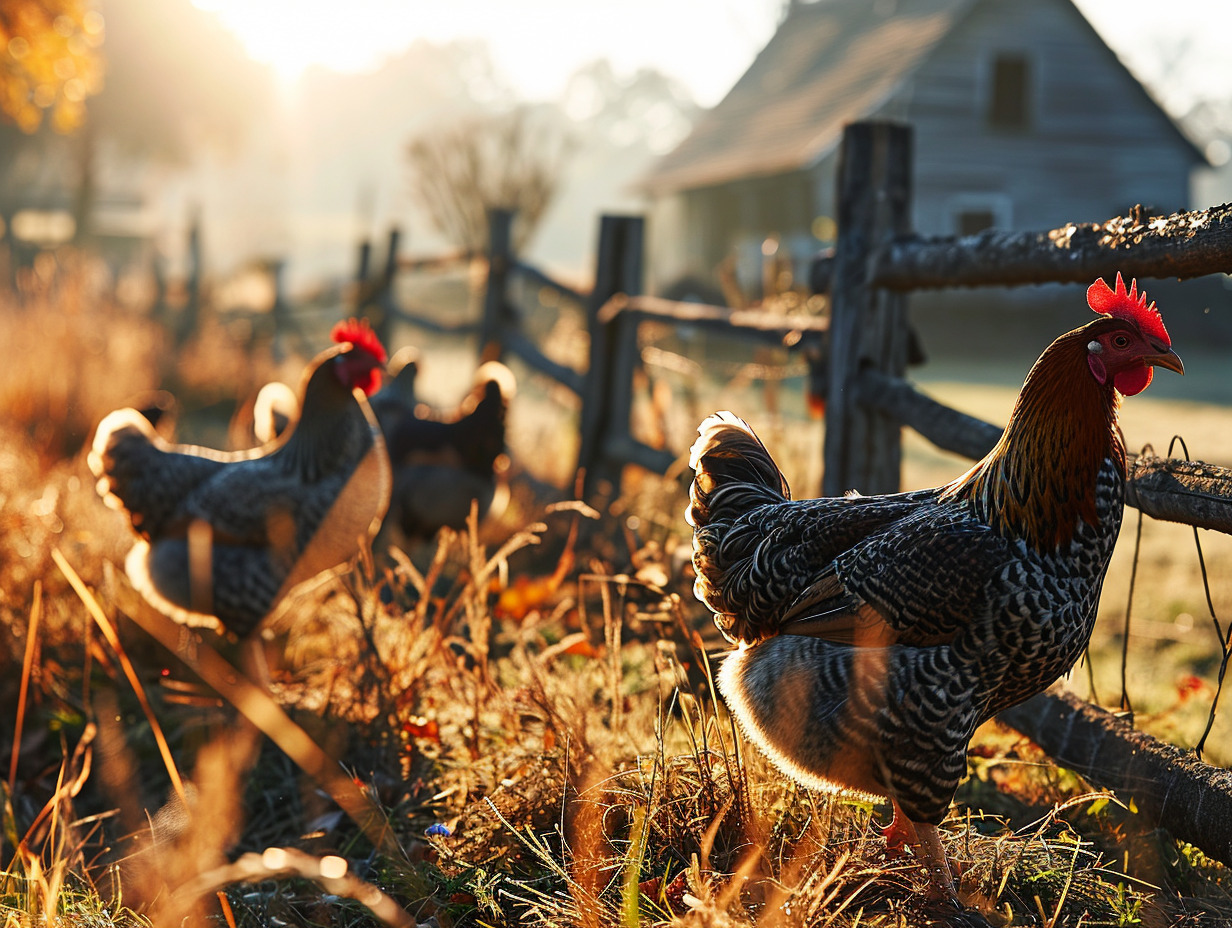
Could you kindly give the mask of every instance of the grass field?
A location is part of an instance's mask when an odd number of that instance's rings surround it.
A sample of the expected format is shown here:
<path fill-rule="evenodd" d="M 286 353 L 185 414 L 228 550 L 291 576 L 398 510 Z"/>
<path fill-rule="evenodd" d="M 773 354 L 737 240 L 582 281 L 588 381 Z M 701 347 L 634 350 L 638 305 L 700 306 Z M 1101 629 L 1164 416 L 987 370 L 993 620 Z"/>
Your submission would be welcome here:
<path fill-rule="evenodd" d="M 0 495 L 4 500 L 0 546 L 0 756 L 4 798 L 0 856 L 0 914 L 8 925 L 754 925 L 886 926 L 948 923 L 915 898 L 923 877 L 905 860 L 887 859 L 879 830 L 885 809 L 792 787 L 740 738 L 708 685 L 710 617 L 691 595 L 682 481 L 628 473 L 625 495 L 602 513 L 570 505 L 569 485 L 576 411 L 551 388 L 524 377 L 511 421 L 511 505 L 490 525 L 403 553 L 383 551 L 341 583 L 316 591 L 265 631 L 274 700 L 249 693 L 217 659 L 236 660 L 236 645 L 207 632 L 178 630 L 147 610 L 117 568 L 130 537 L 122 516 L 98 501 L 78 448 L 96 420 L 140 391 L 175 384 L 188 400 L 181 429 L 199 428 L 192 415 L 277 375 L 292 380 L 302 359 L 275 366 L 266 347 L 242 352 L 224 329 L 210 329 L 173 365 L 161 332 L 141 316 L 107 306 L 72 275 L 0 310 L 14 366 L 0 376 Z M 962 871 L 962 898 L 995 925 L 1221 925 L 1232 921 L 1232 881 L 1224 868 L 1151 827 L 1009 730 L 987 725 L 973 745 L 970 774 L 944 830 L 948 852 Z M 1142 533 L 1128 643 L 1127 686 L 1141 725 L 1179 744 L 1193 745 L 1207 718 L 1219 658 L 1190 528 L 1147 521 Z M 672 392 L 638 404 L 640 427 L 682 453 L 706 412 L 731 407 L 757 425 L 800 494 L 816 492 L 822 426 L 806 417 L 798 376 L 767 392 L 759 368 L 725 358 L 708 364 L 708 381 L 649 368 Z M 1194 457 L 1232 466 L 1227 408 L 1152 393 L 1127 402 L 1123 423 L 1131 449 L 1183 434 Z M 1136 518 L 1130 513 L 1109 575 L 1090 663 L 1099 700 L 1117 704 Z M 1006 373 L 960 382 L 943 369 L 924 384 L 935 396 L 991 421 L 1005 421 L 1015 391 Z M 1206 532 L 1200 536 L 1217 616 L 1232 615 L 1232 539 Z M 967 464 L 908 438 L 903 483 L 920 487 L 951 478 Z M 457 347 L 428 354 L 429 398 L 448 403 L 473 362 Z M 1232 763 L 1232 716 L 1219 712 L 1207 758 Z M 566 324 L 549 334 L 548 346 L 567 355 L 577 338 Z M 1090 677 L 1079 667 L 1071 682 L 1086 695 Z"/>

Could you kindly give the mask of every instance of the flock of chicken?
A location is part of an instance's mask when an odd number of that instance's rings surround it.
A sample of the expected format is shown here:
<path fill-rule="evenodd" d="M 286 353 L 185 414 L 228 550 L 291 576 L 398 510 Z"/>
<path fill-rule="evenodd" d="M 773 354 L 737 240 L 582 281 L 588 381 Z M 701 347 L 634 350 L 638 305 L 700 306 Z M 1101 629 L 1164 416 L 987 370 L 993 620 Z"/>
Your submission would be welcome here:
<path fill-rule="evenodd" d="M 965 773 L 966 749 L 977 725 L 1048 686 L 1073 666 L 1088 644 L 1125 500 L 1126 456 L 1117 418 L 1121 397 L 1145 390 L 1156 366 L 1184 373 L 1156 308 L 1117 275 L 1115 289 L 1098 279 L 1088 290 L 1088 302 L 1099 318 L 1054 340 L 1029 372 L 1001 440 L 988 455 L 948 485 L 905 493 L 793 501 L 780 470 L 747 423 L 724 411 L 703 421 L 690 456 L 695 475 L 686 519 L 693 528 L 695 591 L 733 645 L 719 673 L 719 690 L 747 734 L 785 774 L 810 787 L 847 790 L 891 801 L 894 815 L 885 837 L 892 851 L 909 846 L 927 870 L 930 896 L 957 904 L 956 891 L 937 830 Z M 250 631 L 294 586 L 346 564 L 389 507 L 405 532 L 422 535 L 465 518 L 445 498 L 491 501 L 493 460 L 502 451 L 507 375 L 484 374 L 470 415 L 449 423 L 415 414 L 413 358 L 385 390 L 376 392 L 385 353 L 368 328 L 350 323 L 335 330 L 336 346 L 313 361 L 300 393 L 302 411 L 282 437 L 256 451 L 234 455 L 166 445 L 135 410 L 113 412 L 99 427 L 90 460 L 106 500 L 127 510 L 140 539 L 128 559 L 128 573 L 151 601 L 173 614 L 213 615 L 240 636 Z"/>
<path fill-rule="evenodd" d="M 149 603 L 184 624 L 218 624 L 238 637 L 247 636 L 297 588 L 342 572 L 385 523 L 411 540 L 428 538 L 443 526 L 463 528 L 474 501 L 485 515 L 498 489 L 497 461 L 504 452 L 505 414 L 515 384 L 508 369 L 496 362 L 481 367 L 472 395 L 452 417 L 434 414 L 415 398 L 416 359 L 403 353 L 392 380 L 381 390 L 386 351 L 368 324 L 354 320 L 336 325 L 331 335 L 334 345 L 309 363 L 297 394 L 275 387 L 262 389 L 254 413 L 254 434 L 266 442 L 251 450 L 230 452 L 166 443 L 143 413 L 129 407 L 110 413 L 99 424 L 87 459 L 105 503 L 128 513 L 137 539 L 126 559 L 126 573 Z"/>

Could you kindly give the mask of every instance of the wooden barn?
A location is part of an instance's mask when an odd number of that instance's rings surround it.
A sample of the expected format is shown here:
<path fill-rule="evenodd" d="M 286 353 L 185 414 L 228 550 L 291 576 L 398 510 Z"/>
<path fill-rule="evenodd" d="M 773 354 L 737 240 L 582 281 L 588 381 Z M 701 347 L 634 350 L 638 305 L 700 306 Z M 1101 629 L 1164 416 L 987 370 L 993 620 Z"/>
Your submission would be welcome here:
<path fill-rule="evenodd" d="M 1136 203 L 1164 213 L 1190 206 L 1190 173 L 1206 159 L 1109 48 L 1070 0 L 798 0 L 789 4 L 777 33 L 723 100 L 700 118 L 691 134 L 641 180 L 651 200 L 652 282 L 661 291 L 682 293 L 681 280 L 712 281 L 720 261 L 734 257 L 744 291 L 758 293 L 762 244 L 772 237 L 801 280 L 809 259 L 833 237 L 836 154 L 844 123 L 869 118 L 908 121 L 915 130 L 913 225 L 923 235 L 970 234 L 991 226 L 1007 229 L 1048 229 L 1069 221 L 1097 221 L 1122 213 Z"/>

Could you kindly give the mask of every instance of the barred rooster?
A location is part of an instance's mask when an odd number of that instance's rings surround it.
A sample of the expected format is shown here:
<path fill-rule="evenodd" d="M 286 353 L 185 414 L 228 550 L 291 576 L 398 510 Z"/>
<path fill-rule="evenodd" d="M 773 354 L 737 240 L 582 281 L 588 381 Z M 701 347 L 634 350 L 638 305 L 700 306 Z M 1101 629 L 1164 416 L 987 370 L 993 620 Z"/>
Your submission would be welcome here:
<path fill-rule="evenodd" d="M 331 336 L 338 344 L 317 356 L 306 370 L 300 393 L 302 416 L 272 444 L 248 451 L 229 453 L 164 442 L 135 409 L 121 409 L 107 415 L 98 426 L 88 460 L 106 504 L 128 512 L 138 539 L 126 560 L 126 571 L 136 587 L 153 606 L 186 624 L 217 624 L 244 638 L 296 587 L 340 569 L 355 557 L 363 540 L 372 537 L 388 505 L 391 480 L 383 440 L 365 400 L 379 385 L 386 352 L 368 324 L 352 321 L 336 326 Z"/>
<path fill-rule="evenodd" d="M 748 425 L 726 411 L 703 421 L 690 456 L 695 473 L 687 519 L 694 528 L 695 591 L 735 649 L 726 656 L 718 680 L 723 697 L 749 736 L 783 772 L 806 786 L 889 798 L 895 815 L 884 833 L 892 851 L 910 845 L 928 872 L 930 897 L 956 902 L 957 895 L 937 830 L 966 771 L 965 752 L 975 728 L 998 712 L 1041 691 L 1072 667 L 1087 646 L 1124 505 L 1126 458 L 1117 418 L 1120 399 L 1146 389 L 1156 366 L 1184 374 L 1155 305 L 1117 275 L 1115 291 L 1101 279 L 1088 288 L 1088 303 L 1101 317 L 1056 339 L 1026 377 L 1009 423 L 994 449 L 960 478 L 942 487 L 890 495 L 793 501 L 779 469 Z"/>
<path fill-rule="evenodd" d="M 383 411 L 382 423 L 395 477 L 389 517 L 411 539 L 428 539 L 444 526 L 459 529 L 465 527 L 473 502 L 477 502 L 480 519 L 492 508 L 500 487 L 498 461 L 505 452 L 505 427 L 507 408 L 517 388 L 513 373 L 502 363 L 490 360 L 476 371 L 475 386 L 456 414 L 448 419 L 432 414 L 421 405 L 406 408 L 399 416 Z"/>

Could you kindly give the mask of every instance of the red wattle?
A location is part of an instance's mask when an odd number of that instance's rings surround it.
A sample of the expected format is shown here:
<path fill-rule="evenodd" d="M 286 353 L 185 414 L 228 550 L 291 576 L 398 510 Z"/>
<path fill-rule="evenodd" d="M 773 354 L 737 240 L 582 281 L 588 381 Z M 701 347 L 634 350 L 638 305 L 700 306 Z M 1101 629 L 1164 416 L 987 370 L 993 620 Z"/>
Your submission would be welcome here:
<path fill-rule="evenodd" d="M 1147 387 L 1153 378 L 1153 367 L 1144 363 L 1138 367 L 1119 372 L 1114 379 L 1114 385 L 1124 396 L 1131 396 L 1139 393 Z"/>

